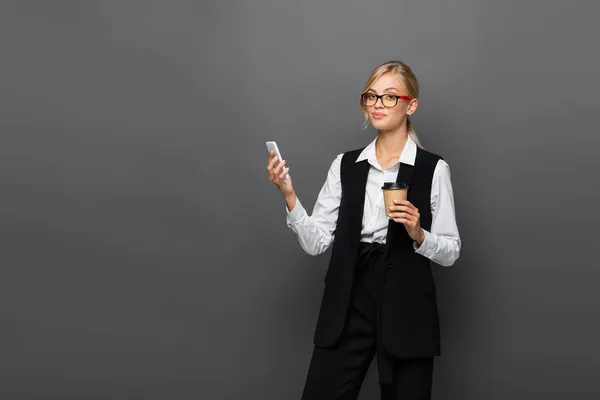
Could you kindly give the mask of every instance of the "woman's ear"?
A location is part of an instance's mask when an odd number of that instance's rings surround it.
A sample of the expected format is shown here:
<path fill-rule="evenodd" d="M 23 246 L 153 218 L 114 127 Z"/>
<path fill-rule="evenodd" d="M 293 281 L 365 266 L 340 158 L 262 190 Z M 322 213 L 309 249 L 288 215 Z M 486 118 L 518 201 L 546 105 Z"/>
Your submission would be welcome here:
<path fill-rule="evenodd" d="M 407 110 L 407 115 L 411 115 L 415 113 L 418 106 L 418 99 L 414 98 L 416 99 L 412 99 L 409 104 Z"/>

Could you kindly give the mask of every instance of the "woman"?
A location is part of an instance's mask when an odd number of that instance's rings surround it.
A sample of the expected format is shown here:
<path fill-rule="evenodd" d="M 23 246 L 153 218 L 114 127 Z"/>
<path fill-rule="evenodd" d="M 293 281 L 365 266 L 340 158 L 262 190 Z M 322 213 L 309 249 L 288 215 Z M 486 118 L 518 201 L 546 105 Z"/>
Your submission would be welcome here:
<path fill-rule="evenodd" d="M 377 137 L 364 148 L 339 154 L 331 164 L 326 181 L 319 194 L 310 217 L 295 194 L 291 179 L 283 179 L 290 170 L 271 153 L 267 167 L 269 178 L 283 194 L 287 205 L 287 224 L 296 233 L 301 246 L 308 254 L 319 255 L 332 246 L 331 260 L 325 278 L 325 287 L 314 338 L 314 349 L 302 399 L 307 400 L 356 399 L 365 375 L 375 353 L 377 358 L 382 399 L 430 399 L 434 356 L 440 355 L 440 335 L 435 286 L 429 261 L 445 266 L 452 266 L 459 255 L 461 243 L 455 219 L 453 193 L 448 164 L 439 156 L 423 149 L 413 129 L 409 118 L 418 108 L 418 82 L 410 67 L 399 61 L 389 61 L 375 68 L 366 83 L 359 102 L 366 118 L 377 131 Z M 409 183 L 407 201 L 395 201 L 387 217 L 382 190 L 383 183 L 392 181 Z"/>

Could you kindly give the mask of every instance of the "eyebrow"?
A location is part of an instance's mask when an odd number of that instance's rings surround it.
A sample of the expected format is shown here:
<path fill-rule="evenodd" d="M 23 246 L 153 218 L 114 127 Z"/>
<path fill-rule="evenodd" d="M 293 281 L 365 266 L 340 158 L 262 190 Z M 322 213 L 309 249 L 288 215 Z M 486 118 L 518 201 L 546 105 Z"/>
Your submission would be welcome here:
<path fill-rule="evenodd" d="M 393 87 L 388 88 L 384 89 L 384 93 L 386 91 L 396 90 L 394 91 L 400 92 L 399 90 Z M 374 91 L 376 90 L 371 89 L 367 90 L 370 91 L 376 92 Z"/>

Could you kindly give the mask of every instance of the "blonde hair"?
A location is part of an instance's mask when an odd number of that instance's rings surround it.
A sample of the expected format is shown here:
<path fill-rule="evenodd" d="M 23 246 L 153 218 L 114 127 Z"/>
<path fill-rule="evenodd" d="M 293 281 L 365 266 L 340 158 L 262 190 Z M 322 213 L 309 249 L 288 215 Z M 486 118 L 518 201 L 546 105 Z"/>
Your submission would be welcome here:
<path fill-rule="evenodd" d="M 367 81 L 362 92 L 363 93 L 370 89 L 376 80 L 386 73 L 393 73 L 402 83 L 411 97 L 418 98 L 419 90 L 417 78 L 409 66 L 400 61 L 388 61 L 374 68 Z M 412 138 L 419 147 L 423 148 L 423 147 L 414 130 L 409 117 L 407 117 L 407 128 L 409 136 Z M 366 106 L 365 107 L 359 99 L 359 102 L 365 116 L 365 123 L 363 127 L 365 129 L 368 125 L 368 112 Z"/>

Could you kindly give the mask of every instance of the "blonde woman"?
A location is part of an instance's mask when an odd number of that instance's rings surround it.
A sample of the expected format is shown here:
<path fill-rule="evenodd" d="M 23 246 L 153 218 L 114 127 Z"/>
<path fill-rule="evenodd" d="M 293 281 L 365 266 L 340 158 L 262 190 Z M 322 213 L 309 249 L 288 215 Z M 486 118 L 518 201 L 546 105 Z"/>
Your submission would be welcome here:
<path fill-rule="evenodd" d="M 432 274 L 430 260 L 442 266 L 452 266 L 459 256 L 461 243 L 455 217 L 455 209 L 449 166 L 440 156 L 423 149 L 409 120 L 418 108 L 418 81 L 409 66 L 399 61 L 390 61 L 376 67 L 371 74 L 360 97 L 360 105 L 367 121 L 377 130 L 377 137 L 363 148 L 339 154 L 332 163 L 310 216 L 294 192 L 291 179 L 284 179 L 289 170 L 284 160 L 280 162 L 271 151 L 267 167 L 269 179 L 283 193 L 287 208 L 287 224 L 296 235 L 303 250 L 308 254 L 317 255 L 332 247 L 331 259 L 325 278 L 325 287 L 314 337 L 314 349 L 303 393 L 303 400 L 337 400 L 356 399 L 366 373 L 376 353 L 382 399 L 430 399 L 434 357 L 440 355 L 440 333 L 435 284 Z M 401 182 L 409 185 L 407 201 L 394 201 L 386 216 L 382 187 L 385 182 Z"/>

